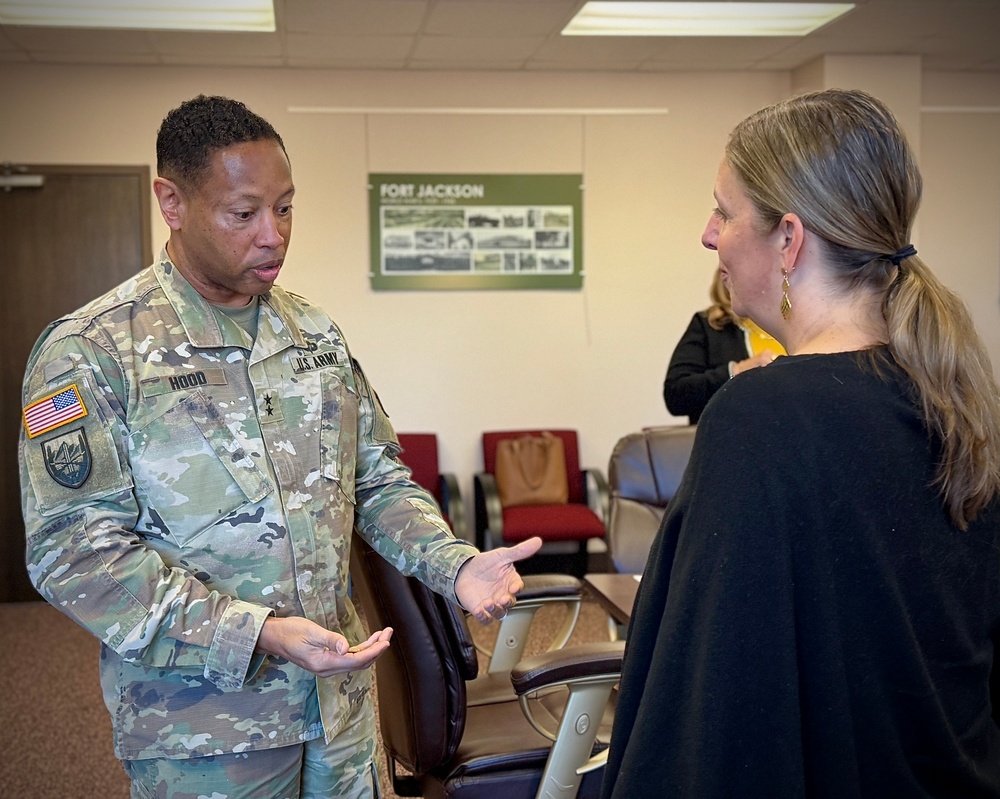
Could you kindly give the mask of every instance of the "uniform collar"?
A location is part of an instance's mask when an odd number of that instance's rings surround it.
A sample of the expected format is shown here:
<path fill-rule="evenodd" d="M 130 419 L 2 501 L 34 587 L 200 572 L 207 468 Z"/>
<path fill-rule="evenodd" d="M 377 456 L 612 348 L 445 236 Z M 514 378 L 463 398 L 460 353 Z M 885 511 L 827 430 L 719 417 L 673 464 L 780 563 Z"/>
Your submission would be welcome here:
<path fill-rule="evenodd" d="M 224 333 L 208 300 L 199 294 L 172 262 L 164 248 L 154 266 L 154 273 L 170 304 L 176 313 L 191 345 L 197 348 L 219 348 L 229 346 L 247 348 L 248 338 L 234 325 L 227 325 Z M 296 322 L 293 305 L 283 289 L 275 285 L 272 290 L 262 295 L 258 313 L 258 332 L 250 362 L 256 362 L 288 347 L 305 348 L 307 344 Z"/>

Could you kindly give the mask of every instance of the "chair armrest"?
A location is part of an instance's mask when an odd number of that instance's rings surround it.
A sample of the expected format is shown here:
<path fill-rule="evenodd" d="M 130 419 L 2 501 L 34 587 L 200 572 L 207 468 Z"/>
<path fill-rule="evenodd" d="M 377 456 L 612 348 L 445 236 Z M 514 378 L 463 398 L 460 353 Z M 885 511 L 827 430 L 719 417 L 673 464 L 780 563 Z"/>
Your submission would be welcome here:
<path fill-rule="evenodd" d="M 501 544 L 503 539 L 503 518 L 501 505 L 494 475 L 485 472 L 474 475 L 474 499 L 475 505 L 476 545 L 480 550 L 485 551 L 493 548 Z"/>
<path fill-rule="evenodd" d="M 461 497 L 460 489 L 456 476 L 450 473 L 444 473 L 439 476 L 442 499 L 444 506 L 443 510 L 450 522 L 455 536 L 471 543 L 468 532 L 465 516 L 465 509 Z"/>
<path fill-rule="evenodd" d="M 534 599 L 553 600 L 565 600 L 569 598 L 582 596 L 583 586 L 582 581 L 575 576 L 558 573 L 545 573 L 547 574 L 525 575 L 521 576 L 525 587 L 516 595 L 519 603 Z"/>
<path fill-rule="evenodd" d="M 583 644 L 525 658 L 511 670 L 511 681 L 515 691 L 519 696 L 551 686 L 608 678 L 617 683 L 620 674 L 625 645 L 625 641 L 610 641 Z"/>
<path fill-rule="evenodd" d="M 511 680 L 526 718 L 535 730 L 553 742 L 536 796 L 576 796 L 583 773 L 602 767 L 606 761 L 606 741 L 597 742 L 598 732 L 613 691 L 619 680 L 625 642 L 601 642 L 567 648 L 560 651 L 527 658 L 512 671 Z M 529 694 L 546 687 L 565 684 L 569 692 L 557 732 L 545 728 L 532 715 Z"/>
<path fill-rule="evenodd" d="M 567 606 L 561 627 L 553 636 L 546 651 L 560 650 L 565 646 L 573 632 L 580 614 L 582 594 L 582 582 L 577 578 L 569 575 L 555 574 L 524 575 L 524 588 L 517 594 L 517 603 L 500 622 L 495 644 L 492 650 L 480 643 L 475 644 L 477 650 L 489 659 L 488 673 L 510 672 L 521 659 L 529 634 L 529 629 L 535 613 L 543 607 L 556 603 Z"/>
<path fill-rule="evenodd" d="M 608 483 L 602 472 L 596 469 L 587 469 L 583 471 L 585 491 L 585 497 L 588 507 L 600 518 L 606 529 L 609 523 L 610 491 Z"/>

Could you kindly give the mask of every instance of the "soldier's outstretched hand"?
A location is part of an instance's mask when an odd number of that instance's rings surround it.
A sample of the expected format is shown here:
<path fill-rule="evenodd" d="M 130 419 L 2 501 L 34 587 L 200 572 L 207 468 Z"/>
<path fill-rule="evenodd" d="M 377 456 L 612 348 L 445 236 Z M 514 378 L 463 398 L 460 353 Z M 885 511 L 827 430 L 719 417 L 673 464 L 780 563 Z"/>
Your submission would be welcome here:
<path fill-rule="evenodd" d="M 456 581 L 456 593 L 463 608 L 471 612 L 476 619 L 483 623 L 504 618 L 507 612 L 516 602 L 516 594 L 523 586 L 523 582 L 513 563 L 527 558 L 536 553 L 542 544 L 542 540 L 536 536 L 511 547 L 503 547 L 479 553 L 465 562 L 460 569 Z"/>
<path fill-rule="evenodd" d="M 269 617 L 265 621 L 257 643 L 258 651 L 283 657 L 310 672 L 322 677 L 367 668 L 388 648 L 393 628 L 386 628 L 372 634 L 369 639 L 352 647 L 343 635 L 330 631 L 304 617 Z"/>

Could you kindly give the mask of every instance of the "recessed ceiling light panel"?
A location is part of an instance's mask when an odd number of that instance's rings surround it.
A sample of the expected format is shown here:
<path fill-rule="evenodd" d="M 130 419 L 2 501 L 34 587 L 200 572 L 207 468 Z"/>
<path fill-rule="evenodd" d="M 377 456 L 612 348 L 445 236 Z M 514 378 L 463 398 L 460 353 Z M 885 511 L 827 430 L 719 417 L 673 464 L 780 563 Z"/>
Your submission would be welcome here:
<path fill-rule="evenodd" d="M 276 31 L 272 0 L 212 0 L 212 2 L 155 0 L 22 0 L 18 2 L 0 0 L 0 24 L 9 25 L 100 28 L 196 30 L 270 32 Z"/>
<path fill-rule="evenodd" d="M 585 4 L 563 31 L 563 35 L 620 36 L 804 36 L 854 8 L 854 3 L 696 2 L 605 2 L 593 1 Z"/>

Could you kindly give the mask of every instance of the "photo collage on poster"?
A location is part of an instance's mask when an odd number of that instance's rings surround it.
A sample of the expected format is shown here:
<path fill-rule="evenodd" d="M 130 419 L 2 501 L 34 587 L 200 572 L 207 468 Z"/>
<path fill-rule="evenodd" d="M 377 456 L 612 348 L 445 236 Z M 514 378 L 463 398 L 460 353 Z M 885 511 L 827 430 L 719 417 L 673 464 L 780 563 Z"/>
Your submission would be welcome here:
<path fill-rule="evenodd" d="M 580 284 L 580 176 L 514 176 L 373 175 L 371 180 L 373 253 L 372 276 L 375 288 L 489 288 L 574 287 Z M 553 278 L 569 281 L 557 284 Z M 522 203 L 510 202 L 520 196 Z"/>

